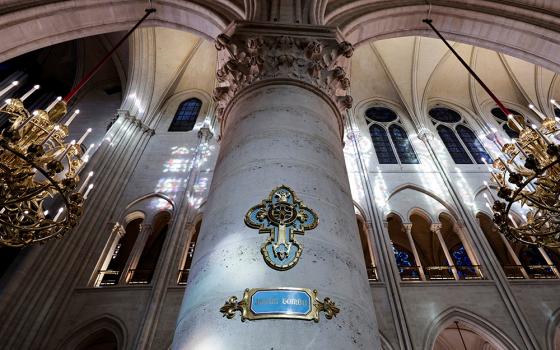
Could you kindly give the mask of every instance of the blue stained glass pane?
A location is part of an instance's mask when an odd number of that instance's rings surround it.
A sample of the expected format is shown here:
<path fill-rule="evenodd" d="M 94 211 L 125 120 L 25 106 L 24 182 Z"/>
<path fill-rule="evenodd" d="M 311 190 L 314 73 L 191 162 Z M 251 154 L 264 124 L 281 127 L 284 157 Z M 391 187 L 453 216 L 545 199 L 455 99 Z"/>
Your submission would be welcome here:
<path fill-rule="evenodd" d="M 456 164 L 472 164 L 471 160 L 463 147 L 455 134 L 451 129 L 443 125 L 439 125 L 437 128 L 439 136 L 445 145 L 452 158 Z"/>
<path fill-rule="evenodd" d="M 456 266 L 472 266 L 472 263 L 463 245 L 461 243 L 451 254 L 455 263 Z"/>
<path fill-rule="evenodd" d="M 365 113 L 366 117 L 374 121 L 381 122 L 388 122 L 393 121 L 397 119 L 397 117 L 396 113 L 391 110 L 387 108 L 381 107 L 372 107 L 368 109 L 367 109 Z"/>
<path fill-rule="evenodd" d="M 520 254 L 520 260 L 522 261 L 523 265 L 548 265 L 546 261 L 542 255 L 536 247 L 532 246 L 527 246 L 526 249 L 523 249 Z"/>
<path fill-rule="evenodd" d="M 429 111 L 429 115 L 436 120 L 441 122 L 452 123 L 458 122 L 462 120 L 460 114 L 448 108 L 442 107 L 437 107 L 435 108 L 434 108 Z"/>
<path fill-rule="evenodd" d="M 483 146 L 477 138 L 475 134 L 468 128 L 462 125 L 458 125 L 456 128 L 457 133 L 471 154 L 478 164 L 484 164 L 481 158 L 484 158 L 488 164 L 493 162 L 491 158 L 486 151 Z"/>
<path fill-rule="evenodd" d="M 419 161 L 409 140 L 406 131 L 401 127 L 393 123 L 389 128 L 389 132 L 394 145 L 401 163 L 406 164 L 419 164 Z"/>
<path fill-rule="evenodd" d="M 397 164 L 397 160 L 390 143 L 387 133 L 384 128 L 378 125 L 374 124 L 369 127 L 371 137 L 376 153 L 378 160 L 380 164 Z"/>
<path fill-rule="evenodd" d="M 397 265 L 398 266 L 405 266 L 407 267 L 414 266 L 410 256 L 405 250 L 393 244 L 393 251 L 396 259 Z"/>
<path fill-rule="evenodd" d="M 177 110 L 173 120 L 169 128 L 169 131 L 191 131 L 195 125 L 202 103 L 199 99 L 195 98 L 191 98 L 181 103 Z"/>

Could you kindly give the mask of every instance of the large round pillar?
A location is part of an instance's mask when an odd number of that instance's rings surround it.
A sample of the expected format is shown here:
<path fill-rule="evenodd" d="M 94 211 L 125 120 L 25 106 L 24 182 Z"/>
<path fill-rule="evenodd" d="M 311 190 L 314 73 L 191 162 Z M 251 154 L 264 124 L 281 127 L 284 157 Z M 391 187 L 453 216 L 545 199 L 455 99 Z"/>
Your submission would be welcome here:
<path fill-rule="evenodd" d="M 224 105 L 220 153 L 215 170 L 183 303 L 179 316 L 173 345 L 174 349 L 218 350 L 225 349 L 380 349 L 376 320 L 343 156 L 341 117 L 336 97 L 318 86 L 305 80 L 274 76 L 270 78 L 263 73 L 259 78 L 240 86 L 236 86 Z M 301 258 L 292 268 L 282 271 L 271 268 L 261 255 L 261 247 L 268 237 L 247 226 L 243 220 L 247 211 L 267 198 L 271 191 L 281 185 L 288 185 L 303 203 L 318 214 L 319 225 L 296 239 L 304 246 Z M 230 296 L 242 297 L 245 288 L 272 288 L 289 287 L 317 289 L 319 299 L 330 297 L 340 309 L 340 313 L 328 321 L 323 313 L 319 322 L 301 320 L 267 319 L 241 322 L 239 314 L 231 320 L 223 317 L 219 309 Z M 261 51 L 271 50 L 265 44 Z"/>

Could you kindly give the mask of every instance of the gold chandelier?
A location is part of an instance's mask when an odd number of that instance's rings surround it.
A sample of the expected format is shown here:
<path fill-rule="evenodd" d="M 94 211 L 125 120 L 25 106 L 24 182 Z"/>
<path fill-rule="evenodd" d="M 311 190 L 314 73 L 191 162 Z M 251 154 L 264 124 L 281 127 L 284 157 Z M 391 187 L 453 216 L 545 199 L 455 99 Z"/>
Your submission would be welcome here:
<path fill-rule="evenodd" d="M 0 245 L 20 247 L 43 242 L 53 238 L 59 238 L 76 226 L 83 211 L 83 205 L 93 186 L 90 182 L 94 172 L 89 172 L 85 178 L 79 176 L 90 155 L 93 145 L 86 149 L 82 145 L 88 135 L 93 130 L 88 129 L 80 139 L 68 142 L 69 126 L 80 111 L 76 110 L 62 125 L 61 123 L 67 112 L 67 104 L 133 32 L 156 9 L 150 8 L 145 10 L 145 14 L 105 56 L 64 98 L 60 97 L 43 110 L 28 111 L 23 103 L 33 93 L 39 89 L 38 84 L 19 98 L 8 98 L 0 108 L 0 115 L 8 120 L 0 135 Z M 19 83 L 14 82 L 0 92 L 1 99 Z"/>
<path fill-rule="evenodd" d="M 558 124 L 560 120 L 555 117 L 547 117 L 532 105 L 528 105 L 541 119 L 541 126 L 527 123 L 522 116 L 514 116 L 460 56 L 433 25 L 431 19 L 424 20 L 471 75 L 489 95 L 508 119 L 508 126 L 520 135 L 509 143 L 501 144 L 494 132 L 493 138 L 502 152 L 489 169 L 493 180 L 498 186 L 497 199 L 493 194 L 490 187 L 485 183 L 495 203 L 492 203 L 486 194 L 487 205 L 494 213 L 494 221 L 500 231 L 506 238 L 530 245 L 554 247 L 560 247 L 560 137 Z M 523 220 L 516 221 L 512 214 L 512 209 L 520 212 Z M 560 105 L 551 99 L 552 106 L 560 109 Z"/>
<path fill-rule="evenodd" d="M 84 152 L 80 146 L 92 129 L 90 129 L 77 141 L 66 142 L 69 124 L 79 111 L 78 110 L 63 124 L 58 123 L 66 113 L 66 103 L 59 98 L 44 110 L 36 110 L 31 113 L 24 107 L 24 99 L 31 94 L 29 92 L 21 98 L 9 98 L 0 109 L 0 113 L 8 118 L 8 127 L 4 129 L 0 138 L 0 243 L 8 246 L 19 247 L 61 236 L 76 225 L 81 214 L 83 201 L 87 197 L 93 186 L 87 184 L 93 173 L 86 177 L 79 187 L 80 181 L 79 173 L 86 161 L 91 148 Z M 48 208 L 59 207 L 58 212 L 51 212 Z M 31 90 L 38 90 L 37 85 Z"/>
<path fill-rule="evenodd" d="M 500 144 L 502 153 L 493 163 L 492 179 L 499 187 L 497 195 L 500 199 L 495 198 L 491 207 L 494 213 L 494 220 L 499 230 L 507 239 L 514 239 L 525 244 L 552 247 L 560 247 L 560 144 L 557 138 L 560 134 L 556 117 L 546 117 L 532 106 L 530 107 L 543 119 L 540 127 L 528 123 L 520 116 L 508 115 L 508 126 L 513 130 L 519 133 L 519 137 L 506 144 Z M 517 222 L 511 213 L 512 209 L 524 213 L 521 220 Z"/>

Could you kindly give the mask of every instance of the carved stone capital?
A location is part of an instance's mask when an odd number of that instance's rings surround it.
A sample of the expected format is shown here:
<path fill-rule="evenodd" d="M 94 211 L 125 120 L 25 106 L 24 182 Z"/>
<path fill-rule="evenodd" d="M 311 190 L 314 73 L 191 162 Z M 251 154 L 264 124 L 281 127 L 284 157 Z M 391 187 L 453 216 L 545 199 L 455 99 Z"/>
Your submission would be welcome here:
<path fill-rule="evenodd" d="M 412 223 L 404 223 L 403 226 L 404 229 L 407 234 L 412 232 Z"/>
<path fill-rule="evenodd" d="M 350 81 L 346 74 L 345 69 L 353 52 L 353 48 L 350 43 L 338 40 L 334 31 L 303 29 L 294 30 L 286 28 L 275 33 L 261 28 L 250 28 L 242 26 L 231 33 L 219 35 L 216 41 L 216 47 L 218 51 L 218 65 L 217 76 L 218 84 L 214 92 L 214 98 L 217 103 L 217 117 L 222 118 L 227 106 L 234 96 L 246 87 L 258 82 L 269 80 L 280 79 L 284 81 L 294 80 L 316 88 L 324 92 L 334 103 L 338 108 L 342 116 L 344 111 L 352 106 L 352 98 L 347 92 L 350 85 Z M 302 30 L 310 30 L 310 33 L 302 33 Z"/>
<path fill-rule="evenodd" d="M 423 141 L 424 142 L 428 142 L 433 139 L 434 139 L 434 135 L 432 131 L 427 128 L 423 127 L 419 129 L 417 134 L 419 139 Z"/>

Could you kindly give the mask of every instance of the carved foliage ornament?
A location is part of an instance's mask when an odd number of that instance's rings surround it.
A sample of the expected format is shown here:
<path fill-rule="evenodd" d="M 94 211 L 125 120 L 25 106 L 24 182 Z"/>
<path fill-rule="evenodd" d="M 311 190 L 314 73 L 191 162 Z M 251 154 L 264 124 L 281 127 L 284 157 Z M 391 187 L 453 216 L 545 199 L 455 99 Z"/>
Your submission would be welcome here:
<path fill-rule="evenodd" d="M 251 208 L 247 213 L 245 217 L 245 224 L 252 228 L 259 229 L 259 233 L 270 235 L 261 248 L 261 252 L 267 264 L 271 267 L 277 270 L 287 270 L 294 266 L 298 261 L 303 250 L 303 244 L 298 242 L 295 238 L 296 233 L 302 235 L 308 230 L 314 229 L 318 224 L 318 216 L 312 209 L 308 208 L 298 199 L 293 191 L 288 187 L 283 185 L 274 189 L 270 194 L 268 198 L 262 201 L 262 203 Z"/>
<path fill-rule="evenodd" d="M 351 83 L 343 69 L 354 52 L 351 43 L 332 40 L 283 36 L 260 36 L 244 38 L 233 38 L 221 33 L 216 40 L 216 47 L 219 52 L 220 62 L 217 72 L 217 79 L 219 83 L 214 92 L 214 97 L 218 104 L 218 113 L 220 117 L 228 103 L 239 90 L 255 82 L 266 79 L 283 78 L 295 79 L 307 83 L 320 89 L 330 96 L 342 112 L 351 107 L 353 98 L 346 93 Z"/>

